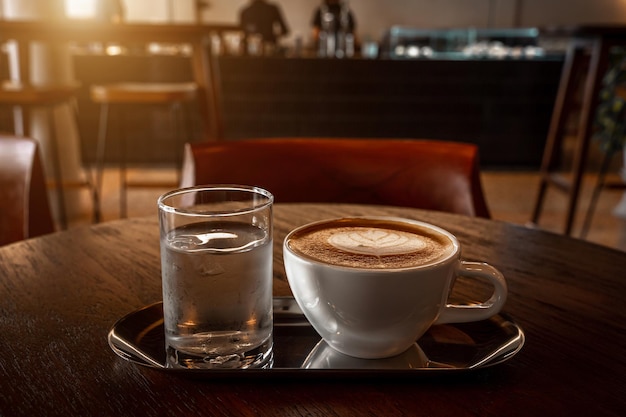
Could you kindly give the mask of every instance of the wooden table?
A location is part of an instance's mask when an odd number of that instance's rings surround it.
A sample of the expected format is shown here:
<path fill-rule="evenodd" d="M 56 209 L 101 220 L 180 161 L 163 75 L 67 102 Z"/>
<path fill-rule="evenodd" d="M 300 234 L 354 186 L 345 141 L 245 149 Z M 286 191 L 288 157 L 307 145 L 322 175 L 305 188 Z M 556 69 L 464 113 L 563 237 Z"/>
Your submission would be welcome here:
<path fill-rule="evenodd" d="M 111 42 L 144 44 L 154 42 L 188 44 L 192 46 L 191 62 L 193 74 L 193 80 L 199 87 L 198 104 L 205 123 L 204 130 L 206 139 L 216 139 L 221 137 L 221 119 L 214 91 L 215 87 L 212 73 L 213 59 L 210 49 L 210 36 L 215 33 L 220 34 L 227 31 L 239 31 L 238 26 L 225 24 L 120 24 L 84 21 L 61 20 L 39 21 L 8 21 L 0 20 L 0 43 L 10 40 L 18 41 L 19 50 L 28 50 L 23 46 L 34 41 L 59 42 Z M 28 54 L 20 53 L 20 80 L 29 80 L 30 63 Z"/>
<path fill-rule="evenodd" d="M 461 239 L 464 258 L 487 260 L 502 270 L 508 280 L 510 295 L 504 310 L 526 331 L 527 343 L 519 354 L 503 364 L 483 370 L 382 381 L 361 375 L 358 380 L 314 378 L 192 379 L 134 365 L 116 356 L 107 345 L 106 335 L 111 325 L 120 317 L 136 309 L 161 299 L 158 229 L 156 216 L 88 226 L 0 248 L 0 415 L 224 415 L 297 416 L 368 415 L 513 416 L 622 415 L 626 409 L 626 336 L 625 281 L 626 253 L 558 235 L 499 222 L 440 213 L 388 207 L 325 205 L 277 205 L 275 211 L 275 295 L 291 294 L 285 279 L 280 247 L 287 232 L 294 227 L 313 220 L 346 215 L 392 215 L 429 221 L 449 229 Z"/>

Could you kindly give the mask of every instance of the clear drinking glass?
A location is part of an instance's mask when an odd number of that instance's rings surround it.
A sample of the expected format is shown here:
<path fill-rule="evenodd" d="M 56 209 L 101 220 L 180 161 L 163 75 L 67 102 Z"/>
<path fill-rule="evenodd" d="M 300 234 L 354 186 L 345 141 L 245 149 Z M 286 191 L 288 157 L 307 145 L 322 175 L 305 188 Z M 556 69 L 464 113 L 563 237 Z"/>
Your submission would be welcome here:
<path fill-rule="evenodd" d="M 217 185 L 187 188 L 168 192 L 158 199 L 160 230 L 164 323 L 168 366 L 174 368 L 235 368 L 268 367 L 272 365 L 272 333 L 273 323 L 272 300 L 272 214 L 273 196 L 268 191 L 254 187 L 234 185 Z"/>

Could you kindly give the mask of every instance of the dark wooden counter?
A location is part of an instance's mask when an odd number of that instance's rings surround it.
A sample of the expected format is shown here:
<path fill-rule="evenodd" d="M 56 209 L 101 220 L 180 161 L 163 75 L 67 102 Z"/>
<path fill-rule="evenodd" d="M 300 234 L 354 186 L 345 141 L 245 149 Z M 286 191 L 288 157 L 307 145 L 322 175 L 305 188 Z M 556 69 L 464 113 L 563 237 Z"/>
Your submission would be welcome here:
<path fill-rule="evenodd" d="M 292 58 L 220 57 L 217 61 L 219 67 L 218 82 L 225 139 L 284 136 L 428 138 L 469 142 L 480 145 L 482 166 L 539 166 L 562 68 L 561 59 L 507 60 L 373 60 L 361 59 L 339 60 Z"/>
<path fill-rule="evenodd" d="M 313 379 L 275 378 L 196 380 L 136 366 L 116 356 L 107 345 L 106 335 L 111 325 L 120 317 L 136 309 L 161 299 L 157 217 L 125 220 L 84 227 L 0 248 L 0 416 L 124 415 L 129 416 L 220 415 L 263 416 L 418 415 L 431 416 L 622 416 L 626 407 L 626 359 L 624 355 L 626 312 L 624 307 L 626 254 L 576 239 L 504 223 L 449 214 L 377 206 L 305 205 L 277 205 L 275 209 L 274 294 L 290 295 L 282 264 L 281 243 L 289 229 L 313 220 L 345 215 L 393 215 L 429 221 L 455 232 L 462 244 L 464 258 L 487 260 L 503 272 L 509 284 L 509 296 L 504 309 L 526 332 L 526 344 L 520 353 L 502 365 L 477 371 L 381 381 L 360 373 L 358 379 L 317 378 Z"/>

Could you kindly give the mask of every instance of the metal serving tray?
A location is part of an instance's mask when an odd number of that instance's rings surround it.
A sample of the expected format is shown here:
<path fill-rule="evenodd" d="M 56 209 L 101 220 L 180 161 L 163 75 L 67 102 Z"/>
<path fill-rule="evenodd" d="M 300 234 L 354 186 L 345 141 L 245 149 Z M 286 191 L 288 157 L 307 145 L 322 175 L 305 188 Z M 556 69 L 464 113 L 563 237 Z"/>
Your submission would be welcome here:
<path fill-rule="evenodd" d="M 115 323 L 108 335 L 109 345 L 116 354 L 133 363 L 169 372 L 206 377 L 268 375 L 277 376 L 287 374 L 291 376 L 372 374 L 377 375 L 411 375 L 427 373 L 456 372 L 486 368 L 508 360 L 521 350 L 525 340 L 523 331 L 512 319 L 502 313 L 487 320 L 472 323 L 435 325 L 406 352 L 396 357 L 376 360 L 358 359 L 336 352 L 323 341 L 307 320 L 292 297 L 276 297 L 274 301 L 273 366 L 266 369 L 198 369 L 184 370 L 167 368 L 166 363 L 162 303 L 156 303 L 130 313 Z"/>

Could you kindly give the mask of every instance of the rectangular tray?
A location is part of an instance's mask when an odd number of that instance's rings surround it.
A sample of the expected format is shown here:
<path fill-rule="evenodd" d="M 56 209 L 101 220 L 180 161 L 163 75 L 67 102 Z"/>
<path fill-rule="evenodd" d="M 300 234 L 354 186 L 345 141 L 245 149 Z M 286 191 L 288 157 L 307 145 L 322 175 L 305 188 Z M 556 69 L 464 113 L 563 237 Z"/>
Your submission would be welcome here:
<path fill-rule="evenodd" d="M 484 368 L 504 362 L 521 350 L 525 339 L 522 329 L 503 313 L 486 320 L 472 323 L 435 325 L 404 354 L 391 358 L 374 360 L 360 359 L 347 356 L 335 351 L 324 342 L 309 323 L 292 297 L 276 297 L 274 301 L 273 364 L 269 369 L 199 369 L 185 370 L 166 368 L 166 360 L 162 303 L 156 303 L 130 313 L 115 323 L 108 335 L 109 345 L 116 354 L 133 363 L 169 372 L 201 376 L 282 375 L 286 374 L 299 376 L 333 374 L 403 374 L 465 371 Z"/>

